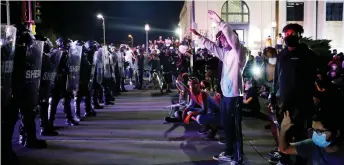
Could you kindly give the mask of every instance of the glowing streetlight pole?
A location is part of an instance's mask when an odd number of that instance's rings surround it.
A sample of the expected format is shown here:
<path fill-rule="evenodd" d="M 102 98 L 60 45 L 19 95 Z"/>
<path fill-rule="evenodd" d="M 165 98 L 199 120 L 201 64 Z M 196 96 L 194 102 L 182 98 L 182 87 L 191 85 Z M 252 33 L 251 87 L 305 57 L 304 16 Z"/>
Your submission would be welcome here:
<path fill-rule="evenodd" d="M 104 43 L 104 47 L 106 45 L 105 36 L 105 20 L 103 16 L 104 15 L 98 14 L 97 17 L 98 19 L 102 19 L 103 23 L 102 25 L 103 27 L 103 35 Z"/>
<path fill-rule="evenodd" d="M 146 37 L 146 53 L 148 53 L 148 46 L 149 48 L 148 41 L 148 32 L 150 29 L 150 28 L 149 24 L 147 24 L 145 25 Z"/>

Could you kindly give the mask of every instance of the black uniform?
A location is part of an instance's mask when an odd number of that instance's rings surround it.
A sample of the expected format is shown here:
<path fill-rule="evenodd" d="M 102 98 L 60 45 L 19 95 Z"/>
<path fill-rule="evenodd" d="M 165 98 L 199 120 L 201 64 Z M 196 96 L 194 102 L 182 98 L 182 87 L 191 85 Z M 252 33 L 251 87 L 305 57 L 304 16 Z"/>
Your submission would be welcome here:
<path fill-rule="evenodd" d="M 57 74 L 55 80 L 54 85 L 52 88 L 51 98 L 49 108 L 49 117 L 48 121 L 50 125 L 53 125 L 55 118 L 56 113 L 58 104 L 61 99 L 63 99 L 64 112 L 66 117 L 66 123 L 69 125 L 76 125 L 80 124 L 76 121 L 75 121 L 73 116 L 70 103 L 73 96 L 73 95 L 72 91 L 67 91 L 66 87 L 67 85 L 67 78 L 70 73 L 68 61 L 69 59 L 69 45 L 71 42 L 70 40 L 62 41 L 60 40 L 59 50 L 62 51 L 62 54 L 59 65 L 57 69 Z"/>
<path fill-rule="evenodd" d="M 39 101 L 38 92 L 40 79 L 42 54 L 44 52 L 38 52 L 33 48 L 36 46 L 41 47 L 37 49 L 43 48 L 43 44 L 39 46 L 35 44 L 35 39 L 29 30 L 24 29 L 19 29 L 17 35 L 17 45 L 15 54 L 14 58 L 13 77 L 12 81 L 13 93 L 13 98 L 11 108 L 15 116 L 12 117 L 16 118 L 18 114 L 18 110 L 20 110 L 22 117 L 20 131 L 19 143 L 29 148 L 46 148 L 46 143 L 42 140 L 38 140 L 36 136 L 35 109 Z"/>

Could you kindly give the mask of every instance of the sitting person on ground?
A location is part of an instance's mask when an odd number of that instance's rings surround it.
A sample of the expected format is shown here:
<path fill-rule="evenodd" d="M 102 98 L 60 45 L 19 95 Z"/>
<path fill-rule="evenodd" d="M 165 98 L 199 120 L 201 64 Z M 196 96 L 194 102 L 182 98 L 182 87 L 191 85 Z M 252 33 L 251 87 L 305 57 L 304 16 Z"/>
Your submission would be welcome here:
<path fill-rule="evenodd" d="M 204 80 L 202 82 L 201 80 L 200 87 L 201 89 L 209 95 L 210 95 L 211 89 L 210 83 L 208 81 Z"/>
<path fill-rule="evenodd" d="M 288 111 L 284 114 L 284 118 L 282 122 L 279 140 L 279 150 L 284 153 L 290 155 L 297 155 L 302 157 L 308 160 L 308 164 L 313 165 L 339 165 L 344 163 L 344 133 L 343 127 L 344 125 L 341 118 L 340 110 L 343 110 L 343 107 L 335 106 L 333 104 L 321 105 L 321 111 L 318 111 L 316 115 L 313 118 L 311 137 L 308 139 L 294 143 L 289 143 L 287 140 L 287 132 L 293 125 L 291 118 Z"/>
<path fill-rule="evenodd" d="M 256 84 L 254 80 L 250 80 L 252 81 L 246 81 L 245 84 L 245 91 L 243 103 L 243 109 L 246 109 L 250 111 L 253 115 L 258 116 L 260 113 L 260 106 L 257 89 L 256 88 Z"/>
<path fill-rule="evenodd" d="M 206 138 L 211 139 L 213 139 L 216 135 L 218 128 L 220 124 L 220 113 L 219 115 L 220 109 L 219 105 L 215 100 L 215 99 L 210 96 L 205 92 L 200 89 L 200 84 L 198 80 L 196 79 L 189 81 L 190 101 L 190 102 L 183 112 L 182 117 L 183 122 L 188 125 L 191 119 L 197 121 L 200 125 L 204 126 L 203 130 L 199 132 L 202 134 L 206 134 L 210 129 L 210 132 Z M 196 108 L 196 106 L 200 106 L 202 108 Z"/>
<path fill-rule="evenodd" d="M 267 99 L 270 93 L 269 89 L 266 85 L 262 85 L 260 89 L 260 97 L 265 98 Z"/>

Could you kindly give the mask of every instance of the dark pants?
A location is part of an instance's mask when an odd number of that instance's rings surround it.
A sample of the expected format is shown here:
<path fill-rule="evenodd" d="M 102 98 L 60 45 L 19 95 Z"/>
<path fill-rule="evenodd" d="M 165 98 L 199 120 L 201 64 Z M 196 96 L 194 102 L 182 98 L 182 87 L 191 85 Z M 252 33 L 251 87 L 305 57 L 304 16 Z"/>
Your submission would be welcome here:
<path fill-rule="evenodd" d="M 243 162 L 243 147 L 242 130 L 241 123 L 242 119 L 241 112 L 242 98 L 240 97 L 227 97 L 223 96 L 221 99 L 221 118 L 222 124 L 224 128 L 225 137 L 226 145 L 226 149 L 225 151 L 226 155 L 234 156 L 234 160 L 238 161 L 239 162 Z"/>
<path fill-rule="evenodd" d="M 79 117 L 81 116 L 80 112 L 81 110 L 80 105 L 83 97 L 85 97 L 85 109 L 86 113 L 90 113 L 92 109 L 91 102 L 91 93 L 88 88 L 88 84 L 84 83 L 85 84 L 80 83 L 79 86 L 79 88 L 75 96 L 75 113 L 77 117 Z"/>
<path fill-rule="evenodd" d="M 141 89 L 143 85 L 143 69 L 139 69 L 137 72 L 136 76 L 135 74 L 135 79 L 136 87 L 139 89 Z"/>
<path fill-rule="evenodd" d="M 114 100 L 114 98 L 112 94 L 113 94 L 115 93 L 111 93 L 113 88 L 113 83 L 111 78 L 105 78 L 103 83 L 105 96 L 105 102 L 109 102 Z"/>
<path fill-rule="evenodd" d="M 95 107 L 99 106 L 99 104 L 98 100 L 103 99 L 102 96 L 103 98 L 102 92 L 103 94 L 102 89 L 102 87 L 99 83 L 95 82 L 93 82 L 93 92 L 92 96 L 93 94 L 93 98 L 92 101 L 93 99 L 93 104 Z M 100 95 L 98 94 L 101 93 Z"/>
<path fill-rule="evenodd" d="M 73 120 L 72 112 L 70 103 L 73 95 L 71 92 L 67 92 L 63 86 L 59 87 L 57 87 L 52 91 L 52 95 L 49 107 L 48 118 L 49 125 L 53 125 L 55 118 L 56 113 L 58 104 L 61 99 L 63 100 L 64 112 L 67 120 Z"/>

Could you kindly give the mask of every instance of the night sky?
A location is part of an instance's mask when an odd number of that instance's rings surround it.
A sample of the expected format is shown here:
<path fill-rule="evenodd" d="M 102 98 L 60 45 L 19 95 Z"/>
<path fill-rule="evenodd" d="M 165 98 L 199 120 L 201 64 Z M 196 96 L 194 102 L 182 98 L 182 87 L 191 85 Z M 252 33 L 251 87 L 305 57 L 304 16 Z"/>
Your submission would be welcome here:
<path fill-rule="evenodd" d="M 149 39 L 154 39 L 161 35 L 164 37 L 170 36 L 175 36 L 174 31 L 178 27 L 179 15 L 183 5 L 184 1 L 161 1 L 112 1 L 114 2 L 107 1 L 101 2 L 91 1 L 81 2 L 59 1 L 55 2 L 46 1 L 41 2 L 42 10 L 42 23 L 37 25 L 36 31 L 38 33 L 42 31 L 52 30 L 59 36 L 63 36 L 71 38 L 73 40 L 79 39 L 84 40 L 88 40 L 93 39 L 102 42 L 103 33 L 102 30 L 102 21 L 95 16 L 100 13 L 105 17 L 106 35 L 106 42 L 122 43 L 128 41 L 128 34 L 132 34 L 134 38 L 134 45 L 145 43 L 145 35 L 144 26 L 147 22 L 151 28 L 149 35 Z M 20 17 L 21 7 L 20 2 L 11 2 L 11 24 L 20 21 Z M 1 22 L 5 23 L 6 19 L 5 14 L 5 7 L 2 5 L 1 16 Z"/>

